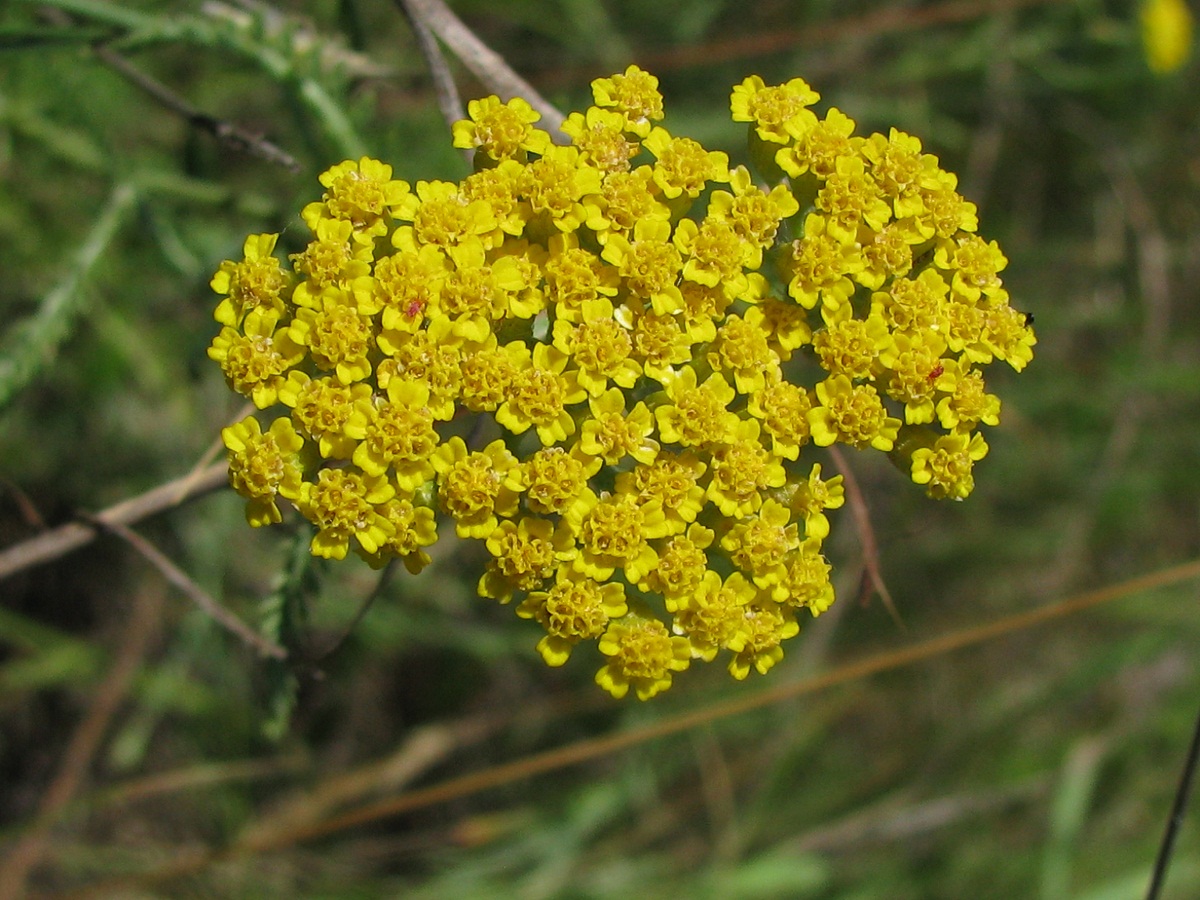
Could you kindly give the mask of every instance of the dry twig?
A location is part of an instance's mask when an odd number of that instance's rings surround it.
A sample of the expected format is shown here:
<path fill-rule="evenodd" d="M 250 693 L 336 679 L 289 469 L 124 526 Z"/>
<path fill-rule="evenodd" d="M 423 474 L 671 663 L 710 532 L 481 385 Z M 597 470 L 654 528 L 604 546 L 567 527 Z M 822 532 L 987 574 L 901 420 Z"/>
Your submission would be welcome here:
<path fill-rule="evenodd" d="M 877 593 L 896 625 L 903 631 L 907 631 L 881 574 L 878 546 L 870 520 L 869 511 L 864 495 L 845 456 L 835 444 L 828 449 L 839 472 L 842 476 L 846 495 L 862 547 L 864 572 L 863 585 L 864 600 L 871 590 Z"/>
<path fill-rule="evenodd" d="M 408 21 L 413 31 L 419 48 L 430 71 L 439 108 L 448 128 L 452 128 L 455 122 L 465 118 L 464 107 L 448 63 L 443 55 L 435 37 L 423 18 L 418 4 L 411 0 L 395 0 Z"/>
<path fill-rule="evenodd" d="M 639 61 L 656 72 L 694 67 L 706 67 L 741 59 L 755 59 L 804 47 L 827 47 L 833 42 L 851 40 L 858 42 L 881 36 L 929 29 L 934 27 L 970 21 L 1031 6 L 1064 3 L 1068 0 L 949 0 L 939 3 L 917 7 L 906 4 L 887 5 L 859 15 L 843 17 L 821 22 L 806 22 L 800 27 L 727 37 L 665 49 L 639 56 Z"/>
<path fill-rule="evenodd" d="M 248 645 L 254 647 L 263 655 L 282 660 L 288 657 L 287 650 L 261 635 L 216 601 L 191 578 L 150 542 L 125 525 L 96 518 L 93 523 L 105 530 L 111 532 L 126 542 L 161 573 L 167 581 L 185 594 L 208 615 L 221 626 Z"/>
<path fill-rule="evenodd" d="M 116 504 L 90 518 L 106 526 L 114 524 L 131 524 L 223 487 L 228 483 L 228 465 L 223 462 L 196 473 L 191 473 L 166 483 L 137 496 Z M 33 566 L 54 560 L 95 540 L 100 529 L 97 525 L 80 522 L 70 522 L 0 551 L 0 581 Z"/>
<path fill-rule="evenodd" d="M 172 91 L 160 82 L 145 74 L 117 52 L 101 44 L 96 44 L 91 48 L 95 56 L 105 65 L 169 110 L 180 116 L 191 126 L 212 136 L 221 144 L 235 151 L 246 153 L 287 169 L 294 174 L 301 172 L 301 166 L 294 157 L 262 136 L 253 134 L 232 123 L 203 112 Z M 60 26 L 73 24 L 71 17 L 57 9 L 46 7 L 40 13 L 47 21 Z"/>
<path fill-rule="evenodd" d="M 407 15 L 424 23 L 487 88 L 506 100 L 516 97 L 523 98 L 542 115 L 547 131 L 556 132 L 564 120 L 564 115 L 512 69 L 504 59 L 485 44 L 456 16 L 442 0 L 404 0 L 403 5 Z"/>

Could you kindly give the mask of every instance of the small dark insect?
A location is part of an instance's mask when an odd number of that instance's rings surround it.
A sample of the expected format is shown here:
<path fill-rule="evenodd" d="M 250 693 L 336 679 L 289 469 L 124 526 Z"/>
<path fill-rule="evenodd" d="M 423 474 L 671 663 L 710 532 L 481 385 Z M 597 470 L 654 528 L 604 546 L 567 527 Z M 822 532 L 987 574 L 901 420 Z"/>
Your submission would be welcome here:
<path fill-rule="evenodd" d="M 1017 311 L 1023 316 L 1024 324 L 1030 326 L 1034 324 L 1034 313 L 1029 313 Z"/>
<path fill-rule="evenodd" d="M 939 363 L 929 373 L 927 377 L 930 382 L 934 381 L 944 373 L 944 366 Z"/>

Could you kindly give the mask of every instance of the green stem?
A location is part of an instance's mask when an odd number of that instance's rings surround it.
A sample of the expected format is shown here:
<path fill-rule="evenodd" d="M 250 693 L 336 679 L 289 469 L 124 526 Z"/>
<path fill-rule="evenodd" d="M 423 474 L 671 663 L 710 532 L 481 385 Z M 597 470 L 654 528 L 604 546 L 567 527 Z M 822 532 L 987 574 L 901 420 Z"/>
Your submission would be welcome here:
<path fill-rule="evenodd" d="M 266 45 L 252 30 L 240 29 L 218 21 L 209 21 L 202 18 L 155 16 L 129 10 L 102 0 L 49 0 L 38 5 L 49 5 L 71 14 L 125 28 L 132 33 L 112 43 L 111 47 L 130 49 L 149 44 L 178 41 L 213 49 L 231 50 L 255 62 L 277 82 L 289 86 L 304 106 L 319 122 L 342 156 L 355 159 L 367 154 L 366 144 L 335 98 L 318 80 L 301 73 L 293 56 Z"/>

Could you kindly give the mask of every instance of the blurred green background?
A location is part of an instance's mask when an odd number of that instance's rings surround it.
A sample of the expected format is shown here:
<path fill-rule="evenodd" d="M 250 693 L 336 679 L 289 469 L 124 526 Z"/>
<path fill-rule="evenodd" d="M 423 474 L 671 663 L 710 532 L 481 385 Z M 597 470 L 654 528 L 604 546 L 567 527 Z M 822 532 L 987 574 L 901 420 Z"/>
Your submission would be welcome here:
<path fill-rule="evenodd" d="M 848 509 L 836 516 L 829 545 L 841 600 L 800 637 L 768 677 L 734 684 L 720 667 L 694 667 L 654 702 L 613 701 L 592 685 L 592 659 L 548 671 L 533 650 L 539 627 L 473 595 L 479 554 L 447 537 L 426 573 L 396 576 L 333 654 L 288 679 L 222 630 L 116 537 L 0 581 L 0 872 L 42 835 L 28 884 L 45 892 L 106 885 L 111 896 L 268 897 L 1134 898 L 1144 894 L 1200 699 L 1200 605 L 1194 580 L 1120 593 L 1114 602 L 1005 637 L 732 715 L 720 706 L 864 658 L 1194 559 L 1200 539 L 1200 314 L 1200 96 L 1195 59 L 1169 74 L 1150 71 L 1135 4 L 1094 0 L 889 2 L 678 0 L 459 0 L 454 11 L 562 110 L 586 107 L 590 80 L 637 62 L 660 77 L 669 128 L 744 161 L 744 127 L 728 121 L 729 88 L 754 72 L 771 84 L 800 75 L 868 132 L 894 126 L 919 136 L 980 208 L 981 233 L 1003 246 L 1013 304 L 1035 315 L 1040 344 L 1028 370 L 988 376 L 1005 407 L 967 503 L 935 503 L 884 462 L 853 455 L 903 630 L 876 598 L 860 601 L 863 552 Z M 204 353 L 215 332 L 210 275 L 252 232 L 279 231 L 288 252 L 305 241 L 298 210 L 321 193 L 315 175 L 346 156 L 377 155 L 409 181 L 465 175 L 410 31 L 396 5 L 360 0 L 268 4 L 56 0 L 0 6 L 0 548 L 189 472 L 242 406 Z M 207 591 L 247 621 L 276 618 L 296 539 L 286 527 L 251 532 L 233 493 L 225 489 L 137 527 Z M 314 656 L 342 636 L 376 583 L 367 567 L 349 562 L 295 576 L 308 616 L 289 625 Z M 198 109 L 267 137 L 298 160 L 299 173 L 223 146 L 121 76 L 91 49 L 101 43 Z M 1184 826 L 1164 897 L 1200 897 L 1200 828 L 1194 811 Z M 361 824 L 336 815 L 473 772 L 480 782 Z M 537 754 L 616 736 L 574 764 Z M 687 713 L 699 723 L 661 737 L 652 730 Z M 489 93 L 455 64 L 465 98 Z M 320 835 L 295 830 L 333 821 Z"/>

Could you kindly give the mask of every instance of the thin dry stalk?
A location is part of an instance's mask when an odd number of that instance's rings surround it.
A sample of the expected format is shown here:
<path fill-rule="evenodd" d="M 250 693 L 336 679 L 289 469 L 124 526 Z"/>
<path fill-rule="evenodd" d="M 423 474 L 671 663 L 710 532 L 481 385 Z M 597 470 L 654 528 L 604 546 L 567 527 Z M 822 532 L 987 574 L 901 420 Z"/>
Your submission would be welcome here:
<path fill-rule="evenodd" d="M 283 804 L 270 815 L 259 819 L 243 832 L 238 842 L 240 846 L 250 849 L 260 846 L 275 846 L 281 834 L 292 833 L 297 826 L 316 824 L 329 817 L 336 810 L 366 798 L 402 788 L 464 746 L 475 743 L 494 730 L 494 725 L 483 719 L 473 719 L 447 725 L 429 725 L 414 731 L 392 755 L 330 779 L 294 800 Z"/>
<path fill-rule="evenodd" d="M 849 849 L 860 850 L 865 846 L 894 840 L 911 840 L 916 836 L 957 824 L 971 818 L 995 814 L 1011 806 L 1031 801 L 1043 795 L 1051 783 L 1050 775 L 1042 773 L 998 789 L 958 793 L 914 803 L 898 803 L 892 800 L 814 829 L 775 849 L 798 853 L 835 853 Z"/>
<path fill-rule="evenodd" d="M 335 653 L 355 631 L 374 603 L 385 592 L 398 568 L 398 560 L 392 559 L 384 567 L 371 591 L 360 604 L 355 614 L 337 637 L 332 640 L 325 648 L 311 653 L 306 662 L 314 665 L 326 659 Z"/>
<path fill-rule="evenodd" d="M 129 525 L 209 493 L 228 484 L 228 465 L 221 463 L 195 473 L 190 473 L 152 489 L 142 494 L 118 503 L 90 518 L 105 525 Z M 0 581 L 33 566 L 54 560 L 91 542 L 102 531 L 98 525 L 81 522 L 73 522 L 58 527 L 0 551 Z"/>
<path fill-rule="evenodd" d="M 705 67 L 740 59 L 751 59 L 813 46 L 827 47 L 835 41 L 852 40 L 858 42 L 883 35 L 924 30 L 939 26 L 974 20 L 1031 6 L 1064 3 L 1068 0 L 950 0 L 944 3 L 916 8 L 908 4 L 891 5 L 868 13 L 821 22 L 809 22 L 795 29 L 779 29 L 667 49 L 638 57 L 645 66 L 657 72 L 701 66 Z"/>
<path fill-rule="evenodd" d="M 464 107 L 448 63 L 433 33 L 422 17 L 419 5 L 410 0 L 395 0 L 412 28 L 419 49 L 430 71 L 439 108 L 448 128 L 452 128 L 455 122 L 465 118 Z"/>
<path fill-rule="evenodd" d="M 10 494 L 17 507 L 23 522 L 40 530 L 44 530 L 48 526 L 30 497 L 16 483 L 4 478 L 0 478 L 0 488 Z"/>
<path fill-rule="evenodd" d="M 158 81 L 147 75 L 111 48 L 98 44 L 90 48 L 97 59 L 164 107 L 182 118 L 192 127 L 213 137 L 221 144 L 229 149 L 254 156 L 298 174 L 302 169 L 294 157 L 262 136 L 253 134 L 234 124 L 203 112 Z M 46 7 L 39 12 L 45 20 L 60 26 L 73 24 L 71 17 L 57 9 Z"/>
<path fill-rule="evenodd" d="M 845 456 L 835 444 L 827 449 L 842 476 L 846 495 L 863 551 L 864 578 L 862 587 L 865 600 L 871 591 L 878 594 L 891 617 L 901 631 L 907 631 L 881 573 L 878 546 L 870 520 L 869 509 L 864 495 Z"/>
<path fill-rule="evenodd" d="M 1200 760 L 1200 716 L 1198 716 L 1189 747 L 1166 827 L 1155 862 L 1150 885 L 1147 894 L 1147 900 L 1157 900 L 1165 883 L 1170 861 L 1179 832 L 1183 824 L 1192 786 Z"/>
<path fill-rule="evenodd" d="M 165 579 L 191 599 L 197 606 L 221 626 L 246 644 L 258 650 L 260 654 L 282 660 L 288 658 L 288 650 L 262 636 L 215 600 L 181 569 L 151 543 L 128 527 L 114 522 L 108 523 L 96 518 L 96 524 L 120 538 L 127 543 L 162 574 Z"/>
<path fill-rule="evenodd" d="M 504 58 L 484 44 L 449 8 L 442 0 L 403 0 L 406 14 L 423 22 L 488 89 L 493 91 L 504 100 L 519 97 L 525 100 L 542 116 L 548 131 L 556 132 L 564 120 L 564 115 L 507 64 Z"/>
<path fill-rule="evenodd" d="M 293 837 L 306 840 L 370 821 L 446 801 L 537 774 L 594 759 L 652 740 L 686 731 L 717 720 L 775 704 L 783 700 L 812 693 L 985 642 L 1127 596 L 1200 577 L 1200 559 L 988 623 L 958 631 L 841 666 L 825 674 L 777 686 L 753 695 L 714 705 L 630 731 L 579 742 L 476 773 L 469 774 L 354 811 Z"/>
<path fill-rule="evenodd" d="M 295 752 L 275 758 L 239 760 L 212 764 L 208 763 L 162 772 L 117 783 L 80 800 L 92 809 L 132 804 L 145 799 L 240 782 L 260 783 L 270 779 L 301 774 L 310 770 L 311 763 L 306 754 Z"/>

